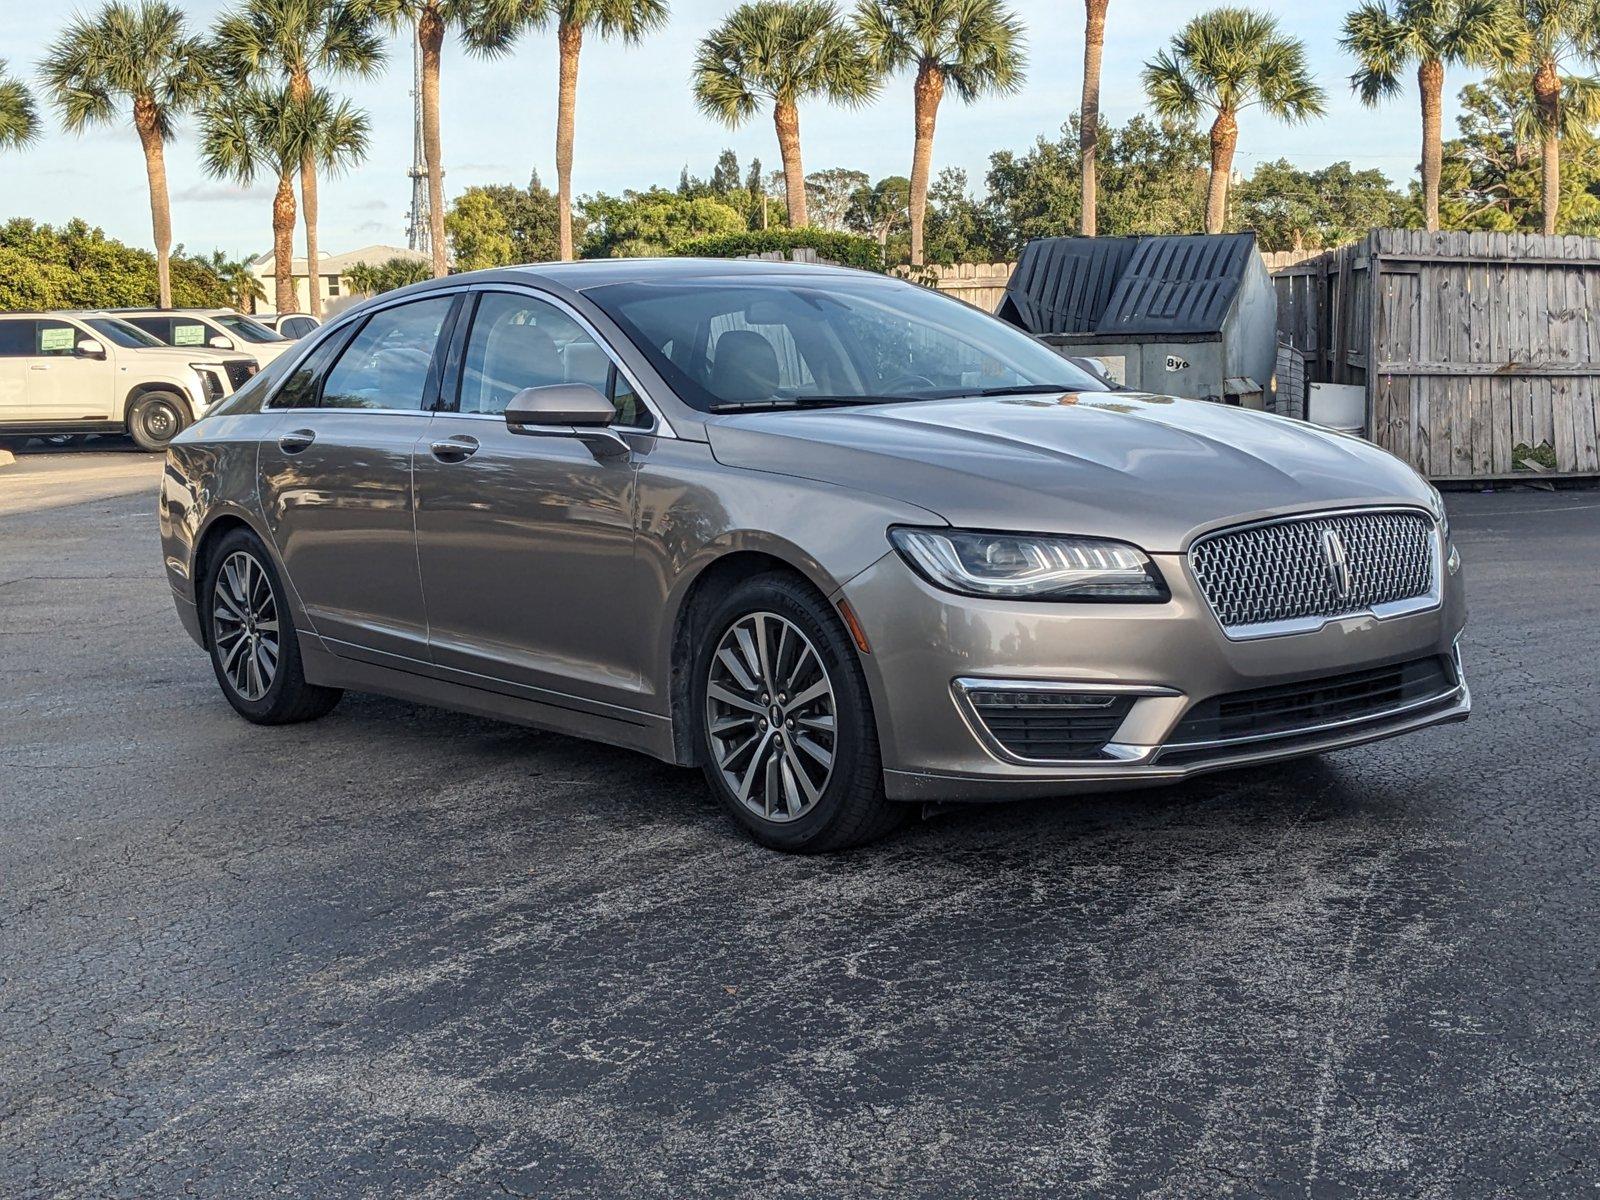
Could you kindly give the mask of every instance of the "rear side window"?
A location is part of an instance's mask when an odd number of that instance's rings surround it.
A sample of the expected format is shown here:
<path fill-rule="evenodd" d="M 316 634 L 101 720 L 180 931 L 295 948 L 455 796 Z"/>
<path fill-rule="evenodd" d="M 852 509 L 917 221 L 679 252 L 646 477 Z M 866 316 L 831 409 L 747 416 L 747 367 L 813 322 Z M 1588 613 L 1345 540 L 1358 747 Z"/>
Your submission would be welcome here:
<path fill-rule="evenodd" d="M 417 411 L 423 409 L 441 332 L 454 297 L 444 296 L 400 305 L 373 315 L 344 351 L 327 376 L 321 392 L 321 407 Z"/>
<path fill-rule="evenodd" d="M 130 316 L 125 318 L 130 323 L 150 334 L 165 344 L 172 345 L 172 319 L 163 317 Z"/>
<path fill-rule="evenodd" d="M 34 353 L 35 335 L 34 330 L 35 322 L 27 319 L 0 320 L 0 357 L 31 357 Z"/>

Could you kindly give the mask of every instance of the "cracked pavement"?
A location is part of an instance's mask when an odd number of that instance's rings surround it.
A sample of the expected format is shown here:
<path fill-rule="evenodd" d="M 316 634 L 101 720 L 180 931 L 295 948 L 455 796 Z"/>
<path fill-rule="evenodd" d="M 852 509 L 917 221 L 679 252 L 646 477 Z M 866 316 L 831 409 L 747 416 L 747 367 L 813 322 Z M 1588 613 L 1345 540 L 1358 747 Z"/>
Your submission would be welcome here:
<path fill-rule="evenodd" d="M 0 1196 L 1027 1196 L 1568 1197 L 1600 1194 L 1599 808 L 1600 491 L 1451 495 L 1473 614 L 1463 647 L 1477 707 L 1470 723 L 1275 769 L 1220 776 L 1157 792 L 955 811 L 867 850 L 825 859 L 781 858 L 749 843 L 714 806 L 697 775 L 606 747 L 374 697 L 352 696 L 319 724 L 260 730 L 235 717 L 172 612 L 159 562 L 152 497 L 160 461 L 113 446 L 90 453 L 21 456 L 0 481 Z"/>

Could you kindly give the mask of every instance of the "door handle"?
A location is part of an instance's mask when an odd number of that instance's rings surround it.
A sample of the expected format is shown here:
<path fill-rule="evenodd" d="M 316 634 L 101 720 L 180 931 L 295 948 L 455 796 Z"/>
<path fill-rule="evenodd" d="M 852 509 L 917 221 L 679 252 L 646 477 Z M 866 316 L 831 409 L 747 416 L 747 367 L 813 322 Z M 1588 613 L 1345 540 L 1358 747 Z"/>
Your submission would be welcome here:
<path fill-rule="evenodd" d="M 47 364 L 31 364 L 29 369 L 33 371 L 47 371 L 49 368 Z"/>
<path fill-rule="evenodd" d="M 280 438 L 278 443 L 281 450 L 286 454 L 296 454 L 310 447 L 315 440 L 315 431 L 308 429 L 298 429 L 285 434 Z"/>
<path fill-rule="evenodd" d="M 478 441 L 470 436 L 462 435 L 455 435 L 449 438 L 433 441 L 429 447 L 435 458 L 447 463 L 460 462 L 474 454 L 479 446 Z"/>

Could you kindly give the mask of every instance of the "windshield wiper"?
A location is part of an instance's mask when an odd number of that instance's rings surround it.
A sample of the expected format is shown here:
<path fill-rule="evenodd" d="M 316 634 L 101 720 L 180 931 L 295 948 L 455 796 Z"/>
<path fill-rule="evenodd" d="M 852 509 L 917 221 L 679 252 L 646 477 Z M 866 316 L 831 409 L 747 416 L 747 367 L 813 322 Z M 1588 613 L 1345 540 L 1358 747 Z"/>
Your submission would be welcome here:
<path fill-rule="evenodd" d="M 1048 384 L 1028 384 L 986 388 L 968 394 L 986 397 L 1017 395 L 1052 392 L 1075 392 L 1083 390 L 1079 387 Z"/>
<path fill-rule="evenodd" d="M 753 402 L 725 402 L 711 405 L 709 411 L 716 413 L 761 411 L 781 409 L 811 408 L 860 405 L 890 402 L 900 397 L 875 397 L 855 395 L 809 395 L 792 398 Z"/>

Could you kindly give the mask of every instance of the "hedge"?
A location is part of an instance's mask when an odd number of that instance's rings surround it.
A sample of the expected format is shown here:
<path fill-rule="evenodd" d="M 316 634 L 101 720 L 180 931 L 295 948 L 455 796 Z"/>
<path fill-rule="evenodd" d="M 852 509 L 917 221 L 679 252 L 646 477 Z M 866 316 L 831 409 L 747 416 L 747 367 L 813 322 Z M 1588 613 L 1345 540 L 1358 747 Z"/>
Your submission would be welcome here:
<path fill-rule="evenodd" d="M 155 304 L 158 299 L 155 255 L 124 244 L 76 219 L 58 228 L 20 218 L 0 224 L 0 310 L 130 307 Z M 235 304 L 226 285 L 204 265 L 176 255 L 170 260 L 174 304 L 179 307 L 219 307 Z"/>
<path fill-rule="evenodd" d="M 682 244 L 676 251 L 679 256 L 730 258 L 775 252 L 787 254 L 796 248 L 812 249 L 824 260 L 846 266 L 880 272 L 885 270 L 882 249 L 874 239 L 858 235 L 807 228 L 796 229 L 776 228 L 700 238 Z"/>

